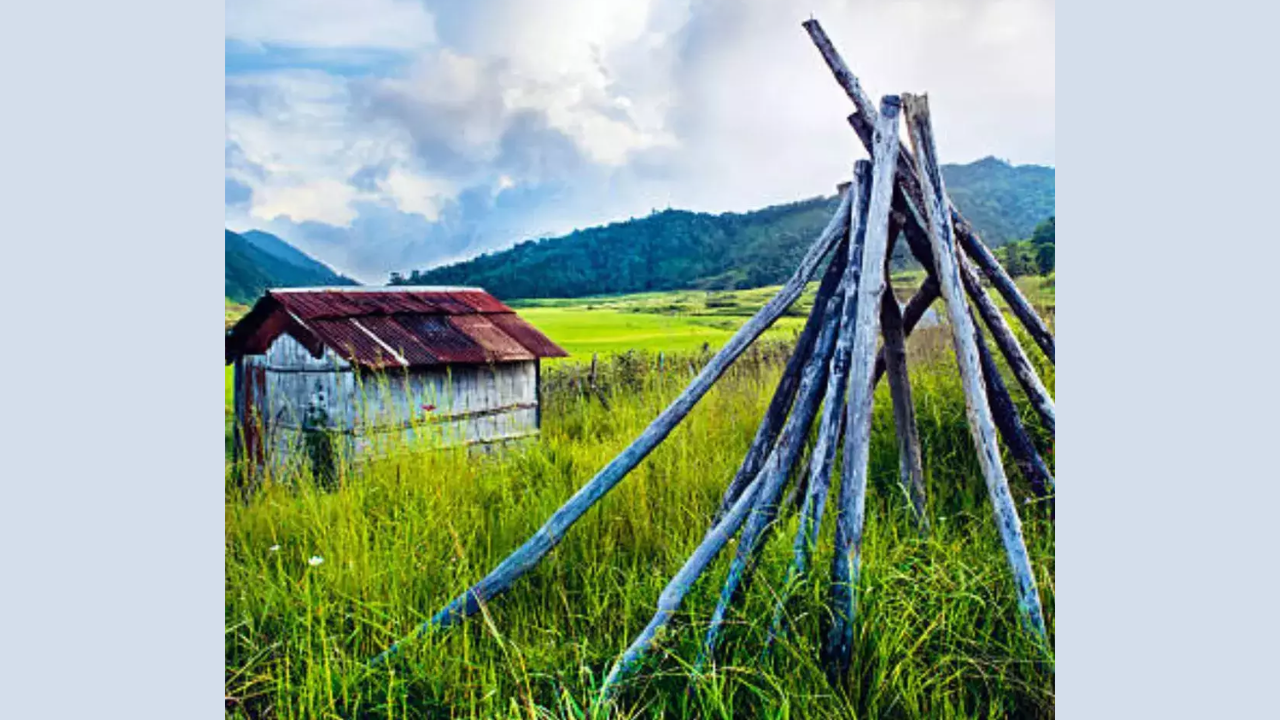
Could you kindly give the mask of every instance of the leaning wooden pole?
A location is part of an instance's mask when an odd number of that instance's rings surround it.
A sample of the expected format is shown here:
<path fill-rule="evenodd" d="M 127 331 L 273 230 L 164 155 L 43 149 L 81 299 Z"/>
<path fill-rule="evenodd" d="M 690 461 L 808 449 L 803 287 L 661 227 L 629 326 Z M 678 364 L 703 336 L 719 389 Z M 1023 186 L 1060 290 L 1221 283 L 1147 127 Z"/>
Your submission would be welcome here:
<path fill-rule="evenodd" d="M 810 458 L 808 479 L 793 545 L 793 558 L 785 577 L 766 641 L 766 649 L 783 630 L 785 608 L 793 587 L 808 571 L 810 557 L 817 542 L 829 493 L 832 467 L 841 438 L 849 367 L 856 327 L 856 290 L 861 270 L 861 250 L 865 242 L 866 206 L 870 196 L 871 177 L 869 163 L 860 160 L 855 166 L 855 184 L 860 190 L 854 201 L 857 211 L 853 213 L 855 227 L 853 244 L 856 249 L 856 256 L 851 256 L 846 274 L 845 302 L 842 313 L 840 334 L 831 364 L 817 439 Z"/>
<path fill-rule="evenodd" d="M 961 246 L 972 256 L 987 275 L 1031 336 L 1035 339 L 1050 361 L 1054 362 L 1054 338 L 1034 309 L 969 224 L 948 199 L 946 208 L 950 214 L 955 234 L 959 237 Z M 817 20 L 811 19 L 802 24 L 840 85 L 862 116 L 871 123 L 876 116 L 875 106 L 834 46 Z M 898 179 L 900 183 L 908 178 L 901 172 Z"/>
<path fill-rule="evenodd" d="M 714 654 L 729 610 L 749 580 L 757 559 L 757 554 L 777 513 L 779 497 L 791 474 L 818 410 L 828 375 L 828 368 L 840 328 L 840 310 L 845 296 L 838 292 L 828 303 L 819 343 L 806 366 L 796 404 L 772 453 L 759 475 L 761 487 L 744 527 L 695 665 L 700 668 L 707 662 L 714 662 Z"/>
<path fill-rule="evenodd" d="M 873 175 L 861 274 L 857 295 L 856 334 L 852 353 L 846 414 L 842 476 L 836 525 L 831 592 L 832 622 L 822 652 L 829 676 L 833 681 L 847 670 L 852 649 L 853 628 L 865 503 L 866 478 L 869 458 L 871 419 L 874 395 L 872 381 L 877 340 L 880 333 L 880 302 L 885 289 L 885 260 L 888 250 L 888 231 L 897 155 L 900 100 L 894 95 L 882 99 L 875 127 L 872 148 Z"/>
<path fill-rule="evenodd" d="M 726 488 L 720 505 L 713 517 L 712 526 L 732 507 L 738 496 L 758 473 L 774 444 L 796 395 L 802 369 L 812 350 L 820 328 L 823 307 L 836 291 L 847 263 L 848 242 L 842 242 L 838 247 L 818 288 L 810 314 L 784 369 L 771 401 L 735 476 Z"/>
<path fill-rule="evenodd" d="M 821 397 L 818 391 L 823 382 L 839 328 L 839 310 L 844 297 L 837 291 L 822 308 L 821 329 L 813 352 L 804 367 L 795 406 L 761 471 L 750 484 L 750 498 L 745 490 L 729 511 L 715 526 L 689 560 L 660 596 L 657 612 L 646 627 L 615 664 L 606 679 L 601 693 L 605 698 L 611 696 L 619 682 L 627 676 L 653 643 L 658 629 L 667 624 L 698 576 L 744 519 L 755 519 L 763 505 L 776 503 L 777 495 L 785 482 L 811 424 Z M 743 500 L 750 500 L 744 510 Z"/>
<path fill-rule="evenodd" d="M 931 306 L 940 296 L 937 281 L 931 271 L 925 281 L 917 291 L 909 300 L 901 312 L 904 337 L 909 337 L 920 320 Z M 873 385 L 877 385 L 887 369 L 885 354 L 883 346 L 877 356 L 873 379 Z"/>
<path fill-rule="evenodd" d="M 1036 495 L 1043 498 L 1053 493 L 1055 484 L 1053 476 L 1032 442 L 1023 424 L 993 357 L 984 340 L 982 330 L 974 324 L 987 396 L 999 434 L 1005 443 L 1023 475 L 1030 483 Z"/>
<path fill-rule="evenodd" d="M 478 612 L 482 604 L 508 588 L 516 580 L 531 569 L 556 546 L 573 524 L 632 470 L 677 426 L 735 360 L 794 303 L 833 245 L 843 237 L 849 221 L 852 194 L 846 190 L 834 215 L 819 237 L 808 250 L 794 274 L 770 301 L 738 330 L 720 351 L 709 361 L 686 389 L 625 449 L 600 471 L 551 516 L 538 531 L 479 582 L 458 596 L 417 629 L 416 634 L 420 635 L 432 628 L 448 628 Z M 373 659 L 375 665 L 397 652 L 398 642 Z"/>
<path fill-rule="evenodd" d="M 979 342 L 978 347 L 983 370 L 983 379 L 995 422 L 1001 438 L 1008 447 L 1024 476 L 1028 479 L 1037 495 L 1043 497 L 1052 492 L 1055 484 L 1053 476 L 1030 438 L 999 372 L 992 355 L 984 342 Z M 903 311 L 904 336 L 909 337 L 916 325 L 930 305 L 940 297 L 937 280 L 930 269 L 926 280 L 908 302 Z M 873 383 L 877 385 L 887 369 L 883 346 L 877 357 Z M 931 252 L 917 258 L 929 269 L 933 264 Z M 919 228 L 912 223 L 907 226 L 906 237 L 910 238 Z"/>
<path fill-rule="evenodd" d="M 952 206 L 951 210 L 953 223 L 962 248 L 976 263 L 1008 304 L 1015 315 L 1051 363 L 1055 362 L 1055 338 L 1039 315 L 1017 287 L 1014 281 L 965 218 Z"/>
<path fill-rule="evenodd" d="M 926 511 L 926 499 L 922 455 L 907 365 L 905 337 L 901 312 L 889 278 L 886 273 L 886 289 L 882 297 L 880 314 L 885 357 L 888 369 L 889 383 L 898 443 L 900 483 L 914 511 L 913 518 L 917 528 L 923 535 L 929 532 L 929 523 Z"/>
<path fill-rule="evenodd" d="M 895 219 L 902 223 L 903 234 L 913 253 L 929 274 L 926 282 L 908 304 L 904 312 L 905 334 L 909 335 L 919 317 L 938 296 L 933 256 L 927 231 L 923 229 L 918 208 L 924 203 L 914 162 L 909 152 L 904 149 L 899 153 L 897 179 L 894 197 Z M 1055 428 L 1054 403 L 1026 358 L 1017 339 L 1007 327 L 1000 312 L 981 289 L 962 254 L 958 252 L 962 277 L 967 291 L 992 326 L 1006 329 L 997 338 L 997 343 L 1010 363 L 1043 423 L 1052 432 Z M 987 380 L 987 394 L 1001 396 L 991 403 L 998 428 L 1038 492 L 1047 484 L 1052 487 L 1052 476 L 1044 470 L 1045 466 L 1025 432 L 1002 380 L 997 376 Z M 856 112 L 847 119 L 865 145 L 870 147 L 872 130 L 867 119 Z M 877 361 L 877 382 L 883 367 L 882 358 Z M 987 348 L 983 345 L 979 348 L 985 353 Z"/>
<path fill-rule="evenodd" d="M 971 430 L 1001 536 L 1018 592 L 1020 608 L 1031 627 L 1042 637 L 1047 635 L 1038 591 L 1021 530 L 1021 525 L 1001 462 L 992 415 L 984 388 L 975 326 L 966 306 L 960 275 L 954 231 L 946 197 L 945 186 L 937 161 L 928 107 L 927 96 L 904 95 L 906 119 L 924 199 L 923 210 L 927 220 L 936 273 L 947 310 L 964 389 Z"/>
<path fill-rule="evenodd" d="M 1042 382 L 1006 321 L 1003 314 L 982 288 L 970 263 L 963 254 L 958 254 L 961 278 L 968 295 L 973 302 L 1019 384 L 1023 389 L 1046 429 L 1053 434 L 1056 428 L 1056 410 L 1054 400 Z"/>
<path fill-rule="evenodd" d="M 754 509 L 745 526 L 702 645 L 696 668 L 713 661 L 729 609 L 749 584 L 756 561 L 777 513 L 777 498 L 802 447 L 820 402 L 826 402 L 810 461 L 809 490 L 821 483 L 822 467 L 829 469 L 839 439 L 833 435 L 838 428 L 838 413 L 831 408 L 842 406 L 854 325 L 849 306 L 859 283 L 865 216 L 870 188 L 870 167 L 865 161 L 855 165 L 848 260 L 843 270 L 841 284 L 824 311 L 823 334 L 818 346 L 826 355 L 819 364 L 807 363 L 797 404 L 761 477 L 765 479 Z M 806 491 L 806 500 L 802 515 L 811 508 L 808 499 L 811 493 Z"/>
<path fill-rule="evenodd" d="M 984 372 L 983 380 L 998 432 L 1038 496 L 1043 497 L 1052 491 L 1054 479 L 1026 431 L 1011 397 L 998 371 L 993 371 L 996 365 L 984 341 L 978 344 Z M 940 295 L 929 238 L 907 201 L 905 187 L 919 199 L 918 181 L 913 164 L 910 170 L 911 181 L 899 183 L 895 189 L 893 222 L 902 228 L 902 234 L 912 253 L 928 273 L 925 281 L 903 311 L 904 335 L 909 336 L 915 325 L 927 309 Z M 872 132 L 863 117 L 856 115 L 848 118 L 856 131 L 869 145 Z M 984 293 L 974 296 L 980 289 L 979 284 L 966 282 L 966 289 L 977 305 L 984 299 L 993 307 Z M 875 378 L 877 384 L 885 368 L 883 347 L 877 359 Z M 898 180 L 905 172 L 901 159 L 909 155 L 904 152 L 899 154 Z M 1010 333 L 1006 340 L 1021 352 L 1016 339 Z M 1028 374 L 1039 383 L 1034 370 L 1028 367 Z M 1053 428 L 1051 415 L 1045 426 L 1052 432 Z M 1002 316 L 995 309 L 994 314 L 1002 320 Z M 960 265 L 963 278 L 965 265 Z M 979 328 L 978 337 L 983 337 Z"/>

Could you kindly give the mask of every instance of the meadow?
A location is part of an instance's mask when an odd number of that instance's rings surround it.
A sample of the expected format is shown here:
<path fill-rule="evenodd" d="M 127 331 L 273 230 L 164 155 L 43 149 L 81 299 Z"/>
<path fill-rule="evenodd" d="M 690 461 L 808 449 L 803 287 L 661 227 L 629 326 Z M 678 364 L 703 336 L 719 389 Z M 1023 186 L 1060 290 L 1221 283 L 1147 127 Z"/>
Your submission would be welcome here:
<path fill-rule="evenodd" d="M 366 660 L 412 630 L 518 546 L 569 496 L 626 445 L 678 394 L 707 355 L 768 296 L 768 289 L 729 294 L 679 293 L 516 303 L 521 313 L 577 357 L 545 367 L 544 424 L 539 442 L 488 456 L 400 445 L 369 462 L 341 465 L 338 490 L 320 491 L 305 474 L 275 479 L 246 499 L 227 482 L 225 648 L 227 711 L 233 717 L 603 717 L 592 704 L 611 663 L 651 617 L 660 590 L 700 540 L 767 404 L 800 317 L 783 319 L 759 352 L 744 356 L 674 433 L 577 525 L 541 565 L 462 627 L 407 643 L 399 659 L 373 670 Z M 765 630 L 791 551 L 795 512 L 782 512 L 745 601 L 736 611 L 717 666 L 696 674 L 691 666 L 729 561 L 721 555 L 687 600 L 677 621 L 611 712 L 619 716 L 781 717 L 1044 717 L 1054 713 L 1053 658 L 1019 626 L 1012 585 L 966 424 L 963 397 L 944 327 L 914 333 L 909 344 L 933 531 L 927 538 L 916 534 L 897 477 L 897 452 L 887 386 L 877 390 L 871 442 L 870 490 L 852 672 L 841 687 L 830 687 L 818 662 L 835 508 L 828 510 L 811 578 L 799 586 L 788 608 L 790 634 L 763 654 Z M 1054 616 L 1054 533 L 1048 507 L 1035 501 L 1012 463 L 1008 464 L 1053 643 Z M 592 351 L 601 353 L 600 381 L 611 410 L 571 379 Z M 1053 278 L 1021 281 L 1041 308 L 1052 309 Z M 1052 437 L 1041 432 L 1029 406 L 1019 409 L 1052 467 Z M 1049 390 L 1054 387 L 1053 366 L 1029 349 Z"/>

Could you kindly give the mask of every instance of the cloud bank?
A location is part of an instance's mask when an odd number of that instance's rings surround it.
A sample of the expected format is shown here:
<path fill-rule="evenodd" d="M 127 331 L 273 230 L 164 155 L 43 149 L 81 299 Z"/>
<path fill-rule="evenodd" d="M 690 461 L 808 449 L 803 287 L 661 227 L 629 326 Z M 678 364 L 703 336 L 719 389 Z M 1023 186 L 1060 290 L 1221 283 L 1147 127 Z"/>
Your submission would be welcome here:
<path fill-rule="evenodd" d="M 674 207 L 712 211 L 741 210 L 832 192 L 863 152 L 843 119 L 852 110 L 799 25 L 810 10 L 781 0 L 653 0 L 633 2 L 497 0 L 460 3 L 401 0 L 227 0 L 226 223 L 233 229 L 266 228 L 353 277 L 380 284 L 392 270 L 423 268 L 509 246 L 515 242 Z M 812 9 L 871 93 L 928 91 L 944 162 L 966 162 L 991 154 L 1018 162 L 1054 164 L 1054 5 L 1037 0 L 815 0 Z"/>

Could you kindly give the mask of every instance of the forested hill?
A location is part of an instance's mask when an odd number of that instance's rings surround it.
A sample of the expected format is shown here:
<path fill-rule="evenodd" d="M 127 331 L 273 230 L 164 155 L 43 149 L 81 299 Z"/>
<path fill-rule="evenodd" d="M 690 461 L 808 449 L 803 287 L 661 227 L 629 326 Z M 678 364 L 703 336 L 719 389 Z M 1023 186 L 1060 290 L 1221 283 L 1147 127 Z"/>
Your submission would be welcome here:
<path fill-rule="evenodd" d="M 512 248 L 448 266 L 392 276 L 390 284 L 478 285 L 503 298 L 563 297 L 678 289 L 739 289 L 779 283 L 788 277 L 836 208 L 836 197 L 810 199 L 744 213 L 707 214 L 669 209 L 640 218 L 574 232 L 564 237 L 522 242 Z M 1035 166 L 1012 166 L 992 157 L 969 164 L 943 166 L 944 178 L 953 201 L 992 247 L 1029 236 L 1038 223 L 1054 214 L 1054 168 Z"/>
<path fill-rule="evenodd" d="M 272 234 L 252 230 L 241 235 L 225 229 L 224 254 L 224 292 L 226 298 L 241 303 L 253 303 L 266 288 L 338 285 L 356 285 L 355 281 L 340 275 Z"/>

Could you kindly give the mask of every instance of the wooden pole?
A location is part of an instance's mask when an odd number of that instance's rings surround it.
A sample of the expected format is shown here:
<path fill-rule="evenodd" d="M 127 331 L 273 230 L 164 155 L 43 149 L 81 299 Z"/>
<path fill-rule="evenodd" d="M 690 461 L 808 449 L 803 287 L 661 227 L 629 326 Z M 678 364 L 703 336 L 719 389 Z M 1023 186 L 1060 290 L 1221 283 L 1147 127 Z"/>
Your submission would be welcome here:
<path fill-rule="evenodd" d="M 948 211 L 944 182 L 938 165 L 929 114 L 927 96 L 904 95 L 906 118 L 924 199 L 923 207 L 941 291 L 946 305 L 962 379 L 971 429 L 998 526 L 1018 592 L 1020 608 L 1031 627 L 1042 637 L 1047 636 L 1038 591 L 1022 534 L 1021 526 L 1002 466 L 991 412 L 984 389 L 977 340 L 976 327 L 966 308 L 960 273 L 951 215 Z"/>
<path fill-rule="evenodd" d="M 777 512 L 778 498 L 787 482 L 809 432 L 818 409 L 840 328 L 841 309 L 845 296 L 838 290 L 824 308 L 822 329 L 813 353 L 804 368 L 795 406 L 756 481 L 760 486 L 755 503 L 743 529 L 717 604 L 710 621 L 696 665 L 699 669 L 707 661 L 714 661 L 714 653 L 729 609 L 748 581 L 757 559 L 757 553 Z"/>
<path fill-rule="evenodd" d="M 597 367 L 598 361 L 598 354 L 593 353 L 590 369 L 589 380 L 589 386 L 591 391 L 597 398 L 606 412 L 611 411 L 611 407 L 604 393 L 598 383 Z"/>
<path fill-rule="evenodd" d="M 963 254 L 959 254 L 959 267 L 962 281 L 968 294 L 991 333 L 994 340 L 1047 430 L 1055 433 L 1056 421 L 1056 411 L 1054 401 L 1041 381 L 1017 339 L 1005 321 L 1003 314 L 982 288 L 970 263 Z"/>
<path fill-rule="evenodd" d="M 953 224 L 953 232 L 959 237 L 961 246 L 973 257 L 1001 294 L 1029 333 L 1043 350 L 1050 361 L 1054 362 L 1054 338 L 1027 300 L 965 219 L 948 199 L 946 208 L 951 216 Z M 811 19 L 802 23 L 839 84 L 853 103 L 860 115 L 873 124 L 877 113 L 874 105 L 857 78 L 848 67 L 817 20 Z M 898 183 L 909 181 L 911 173 L 899 172 Z M 909 157 L 904 155 L 902 164 L 909 168 L 912 164 Z M 914 202 L 920 195 L 907 193 Z M 870 145 L 864 136 L 863 141 L 869 152 Z"/>
<path fill-rule="evenodd" d="M 940 296 L 936 279 L 930 270 L 929 275 L 921 286 L 908 302 L 901 312 L 904 337 L 909 337 L 920 320 L 928 309 Z M 873 376 L 873 384 L 877 385 L 887 368 L 884 350 L 882 347 L 877 355 L 875 368 Z"/>
<path fill-rule="evenodd" d="M 795 302 L 829 250 L 844 236 L 849 220 L 851 193 L 846 191 L 829 223 L 807 252 L 794 274 L 770 301 L 738 330 L 703 368 L 687 388 L 626 448 L 581 488 L 539 528 L 532 537 L 508 556 L 484 578 L 458 596 L 417 629 L 416 634 L 420 635 L 431 628 L 448 628 L 478 612 L 482 603 L 509 588 L 512 583 L 531 569 L 556 546 L 573 524 L 632 470 L 677 426 L 742 352 L 770 326 Z M 374 664 L 380 663 L 398 651 L 398 642 L 373 659 Z"/>
<path fill-rule="evenodd" d="M 847 670 L 851 653 L 864 512 L 872 409 L 874 360 L 879 328 L 881 297 L 885 289 L 885 259 L 887 255 L 889 215 L 891 209 L 898 145 L 899 97 L 887 95 L 882 101 L 875 125 L 872 148 L 873 175 L 861 276 L 857 294 L 857 328 L 852 355 L 846 411 L 843 465 L 836 528 L 831 593 L 833 621 L 824 643 L 823 654 L 829 675 L 833 680 Z"/>
<path fill-rule="evenodd" d="M 914 166 L 904 167 L 904 158 L 911 158 L 905 150 L 899 153 L 897 180 L 898 184 L 895 189 L 893 222 L 902 226 L 902 234 L 916 258 L 925 268 L 928 275 L 921 287 L 908 303 L 904 312 L 904 335 L 908 337 L 928 307 L 940 296 L 928 232 L 923 229 L 916 209 L 922 203 L 917 173 Z M 999 373 L 987 369 L 996 367 L 984 342 L 979 342 L 979 349 L 982 357 L 984 385 L 998 430 L 1021 469 L 1039 496 L 1043 497 L 1054 488 L 1054 479 L 1023 426 L 1011 397 Z M 991 315 L 1003 324 L 1003 316 L 981 289 L 976 281 L 965 282 L 967 292 L 976 304 L 985 301 Z M 849 116 L 850 123 L 863 142 L 870 146 L 873 129 L 861 115 Z M 1011 331 L 1006 334 L 1006 357 L 1016 354 L 1026 358 Z M 878 355 L 874 382 L 878 382 L 885 368 L 883 347 Z M 1051 402 L 1046 426 L 1051 432 L 1054 428 Z M 1038 377 L 1028 363 L 1026 373 L 1039 386 Z M 907 199 L 909 193 L 918 199 L 914 204 Z M 962 274 L 968 263 L 961 263 Z M 1046 414 L 1040 412 L 1043 421 Z"/>
<path fill-rule="evenodd" d="M 777 443 L 770 453 L 761 471 L 737 499 L 722 519 L 716 523 L 695 552 L 664 590 L 659 599 L 658 609 L 651 621 L 614 665 L 605 681 L 601 694 L 607 698 L 611 696 L 618 682 L 629 674 L 633 667 L 651 646 L 659 629 L 666 625 L 697 578 L 743 521 L 749 518 L 755 525 L 763 507 L 773 505 L 782 486 L 785 482 L 815 415 L 820 397 L 817 389 L 823 382 L 839 328 L 839 310 L 843 297 L 838 290 L 821 309 L 821 327 L 814 350 L 803 369 L 795 408 L 788 418 Z M 742 545 L 748 541 L 745 530 L 730 576 L 741 572 Z"/>
<path fill-rule="evenodd" d="M 819 286 L 810 314 L 785 367 L 766 412 L 736 474 L 727 487 L 719 507 L 713 517 L 712 528 L 734 503 L 741 492 L 759 472 L 776 439 L 794 399 L 799 384 L 801 371 L 811 352 L 820 328 L 823 309 L 839 285 L 847 263 L 848 245 L 847 239 L 839 245 Z"/>
<path fill-rule="evenodd" d="M 1023 425 L 990 350 L 984 341 L 981 328 L 974 324 L 986 393 L 997 428 L 1024 477 L 1029 481 L 1038 497 L 1045 497 L 1054 490 L 1054 478 L 1033 444 Z"/>
<path fill-rule="evenodd" d="M 976 232 L 964 217 L 952 206 L 951 210 L 953 223 L 962 248 L 974 260 L 1008 304 L 1015 315 L 1051 363 L 1055 362 L 1055 338 L 1039 315 L 1017 287 L 1013 279 L 996 259 L 991 251 L 981 240 Z"/>
<path fill-rule="evenodd" d="M 758 555 L 776 516 L 776 500 L 807 436 L 820 401 L 825 401 L 818 437 L 810 458 L 808 487 L 802 512 L 802 527 L 811 514 L 822 512 L 810 502 L 815 492 L 824 495 L 823 484 L 836 450 L 839 412 L 842 406 L 853 335 L 856 329 L 851 304 L 859 283 L 865 233 L 865 219 L 871 184 L 870 165 L 861 160 L 854 168 L 854 188 L 849 250 L 839 286 L 823 310 L 822 334 L 813 360 L 806 365 L 796 405 L 776 446 L 760 476 L 764 481 L 754 509 L 745 526 L 702 645 L 696 665 L 699 669 L 708 661 L 713 662 L 717 646 L 728 611 L 748 584 Z"/>
<path fill-rule="evenodd" d="M 857 291 L 861 269 L 861 256 L 865 238 L 867 204 L 870 198 L 871 176 L 869 163 L 860 160 L 855 166 L 855 183 L 859 190 L 860 203 L 856 201 L 854 243 L 856 256 L 851 256 L 845 276 L 845 302 L 842 309 L 840 333 L 831 364 L 817 439 L 810 459 L 808 478 L 798 526 L 793 544 L 793 558 L 786 575 L 775 609 L 766 643 L 767 648 L 783 630 L 785 607 L 794 584 L 808 572 L 809 560 L 820 530 L 830 486 L 831 470 L 842 434 L 845 402 L 850 361 L 857 324 Z"/>
<path fill-rule="evenodd" d="M 1044 387 L 1017 339 L 1004 321 L 1003 315 L 983 290 L 963 253 L 958 253 L 962 280 L 967 292 L 992 330 L 994 338 L 1047 429 L 1054 432 L 1056 415 L 1053 399 Z M 913 253 L 926 269 L 934 267 L 932 252 L 919 209 L 923 202 L 919 179 L 909 152 L 904 150 L 899 153 L 897 178 L 898 184 L 894 194 L 895 212 L 903 222 L 904 234 Z M 857 135 L 869 146 L 871 135 L 871 126 L 863 116 L 856 114 L 847 118 Z"/>
<path fill-rule="evenodd" d="M 1038 495 L 1045 496 L 1054 488 L 1053 476 L 1029 436 L 985 342 L 979 342 L 978 346 L 981 358 L 985 388 L 1000 436 L 1009 448 L 1022 473 L 1030 482 Z M 939 297 L 937 281 L 930 268 L 929 276 L 908 302 L 903 312 L 904 336 L 909 337 L 918 321 L 931 304 Z M 886 369 L 883 346 L 877 358 L 873 383 L 878 384 Z M 904 231 L 909 239 L 920 229 L 911 222 Z M 916 256 L 928 269 L 932 262 L 931 252 L 923 258 Z"/>
<path fill-rule="evenodd" d="M 881 324 L 884 341 L 882 350 L 887 364 L 899 454 L 900 482 L 912 506 L 917 529 L 924 535 L 930 530 L 927 514 L 922 456 L 908 372 L 904 329 L 901 312 L 892 289 L 891 281 L 886 272 L 886 288 L 881 301 Z"/>

